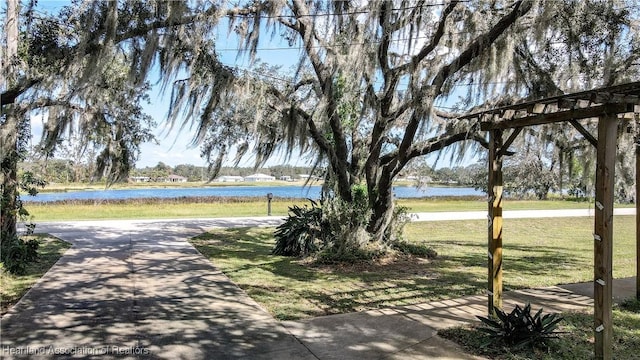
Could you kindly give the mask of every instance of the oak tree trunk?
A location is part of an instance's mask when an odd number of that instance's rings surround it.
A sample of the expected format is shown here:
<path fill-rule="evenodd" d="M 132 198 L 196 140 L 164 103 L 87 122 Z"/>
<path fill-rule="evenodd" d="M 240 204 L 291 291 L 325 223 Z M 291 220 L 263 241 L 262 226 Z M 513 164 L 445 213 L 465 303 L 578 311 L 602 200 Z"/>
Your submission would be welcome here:
<path fill-rule="evenodd" d="M 0 127 L 0 133 L 2 137 L 1 168 L 0 172 L 1 194 L 0 216 L 1 238 L 2 242 L 9 241 L 17 236 L 17 206 L 18 184 L 17 168 L 19 157 L 17 144 L 17 119 L 11 112 L 5 113 L 6 118 L 4 123 Z"/>

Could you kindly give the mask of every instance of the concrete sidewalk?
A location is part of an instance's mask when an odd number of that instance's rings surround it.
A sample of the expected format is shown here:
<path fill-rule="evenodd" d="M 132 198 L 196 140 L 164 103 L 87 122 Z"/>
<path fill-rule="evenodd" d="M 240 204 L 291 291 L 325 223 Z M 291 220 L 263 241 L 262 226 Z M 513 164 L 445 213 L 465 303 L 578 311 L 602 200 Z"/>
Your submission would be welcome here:
<path fill-rule="evenodd" d="M 283 322 L 286 328 L 320 359 L 480 359 L 462 352 L 456 345 L 437 336 L 437 331 L 448 328 L 478 322 L 476 316 L 487 316 L 487 297 L 479 295 L 455 299 L 438 301 L 414 305 L 313 318 L 308 320 Z M 593 283 L 581 283 L 552 287 L 505 292 L 504 309 L 510 311 L 517 305 L 524 306 L 528 301 L 535 312 L 542 307 L 546 313 L 586 310 L 593 308 L 593 298 L 587 295 L 593 292 Z M 635 277 L 614 280 L 614 297 L 618 300 L 635 296 Z"/>
<path fill-rule="evenodd" d="M 436 336 L 437 330 L 475 320 L 475 316 L 486 314 L 486 296 L 476 296 L 409 306 L 322 317 L 299 321 L 278 322 L 195 250 L 186 240 L 213 226 L 249 226 L 268 225 L 276 219 L 254 219 L 228 220 L 75 222 L 41 225 L 38 231 L 47 231 L 74 244 L 65 255 L 1 321 L 1 358 L 54 358 L 57 352 L 69 357 L 131 358 L 166 359 L 473 359 L 451 343 Z M 506 292 L 506 308 L 528 301 L 549 311 L 573 310 L 593 306 L 588 292 L 591 283 L 524 291 Z M 632 296 L 635 290 L 633 278 L 615 282 L 614 290 L 618 296 Z"/>
<path fill-rule="evenodd" d="M 503 218 L 507 219 L 524 218 L 552 218 L 575 217 L 591 217 L 595 215 L 593 209 L 559 209 L 557 210 L 504 210 L 503 214 Z M 428 212 L 411 214 L 412 221 L 438 221 L 461 220 L 478 220 L 487 219 L 488 211 L 483 211 L 446 212 Z M 635 215 L 635 208 L 615 208 L 613 214 L 617 216 L 624 215 Z"/>

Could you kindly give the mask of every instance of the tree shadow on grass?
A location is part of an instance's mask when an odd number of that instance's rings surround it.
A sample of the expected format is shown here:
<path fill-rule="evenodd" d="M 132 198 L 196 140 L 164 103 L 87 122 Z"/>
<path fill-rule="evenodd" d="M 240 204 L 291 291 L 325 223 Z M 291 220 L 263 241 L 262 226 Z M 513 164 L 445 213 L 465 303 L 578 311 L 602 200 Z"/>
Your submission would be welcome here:
<path fill-rule="evenodd" d="M 483 245 L 462 241 L 455 241 L 455 246 L 463 246 L 466 250 L 458 253 L 441 255 L 434 261 L 424 265 L 423 271 L 431 276 L 409 272 L 396 277 L 386 277 L 387 283 L 396 281 L 396 286 L 375 286 L 381 279 L 374 274 L 365 275 L 356 273 L 339 273 L 344 276 L 357 278 L 365 281 L 369 280 L 371 285 L 363 290 L 357 289 L 327 293 L 316 293 L 306 295 L 335 312 L 346 312 L 397 304 L 407 304 L 429 300 L 435 300 L 481 294 L 487 286 L 487 262 L 486 249 Z M 505 257 L 504 261 L 508 262 L 509 272 L 532 276 L 552 275 L 561 268 L 578 268 L 583 263 L 573 257 L 570 249 L 558 247 L 532 250 L 526 246 L 511 245 L 505 250 L 516 250 L 527 254 L 511 257 Z M 516 283 L 506 282 L 504 286 L 515 289 L 527 287 Z M 443 246 L 452 243 L 442 241 Z M 386 296 L 375 296 L 384 292 Z"/>
<path fill-rule="evenodd" d="M 433 261 L 409 256 L 389 261 L 376 261 L 352 264 L 338 264 L 328 265 L 303 263 L 300 259 L 270 255 L 274 242 L 273 237 L 269 231 L 246 228 L 235 229 L 217 229 L 191 240 L 192 244 L 215 265 L 224 261 L 223 271 L 232 278 L 239 276 L 246 276 L 252 271 L 261 270 L 274 274 L 271 283 L 255 284 L 250 278 L 249 283 L 239 284 L 248 292 L 259 297 L 269 297 L 269 292 L 293 291 L 295 295 L 313 304 L 319 311 L 312 311 L 313 315 L 341 313 L 388 306 L 413 304 L 429 300 L 446 298 L 449 293 L 456 297 L 480 293 L 484 285 L 484 280 L 476 276 L 449 266 L 447 262 L 438 259 Z M 309 282 L 317 282 L 316 285 L 302 286 L 298 289 L 287 288 L 287 279 Z M 304 312 L 297 317 L 305 317 Z"/>
<path fill-rule="evenodd" d="M 585 263 L 576 254 L 576 250 L 568 247 L 555 247 L 529 246 L 508 244 L 503 246 L 503 262 L 508 264 L 509 271 L 520 273 L 524 275 L 536 275 L 555 274 L 559 271 L 570 271 L 567 269 L 580 269 Z M 466 249 L 458 254 L 443 254 L 438 257 L 441 260 L 459 264 L 462 267 L 487 267 L 487 249 L 485 245 L 462 241 L 434 241 L 430 243 L 442 247 L 451 246 L 452 243 L 456 246 Z"/>
<path fill-rule="evenodd" d="M 215 264 L 225 261 L 224 272 L 233 278 L 239 276 L 252 276 L 251 271 L 272 273 L 272 278 L 267 277 L 264 283 L 255 283 L 255 276 L 244 284 L 240 283 L 248 292 L 262 298 L 270 298 L 269 293 L 288 292 L 313 304 L 317 310 L 303 311 L 292 317 L 350 312 L 389 306 L 414 304 L 422 302 L 480 294 L 485 291 L 487 284 L 487 254 L 486 246 L 477 242 L 461 240 L 431 240 L 429 244 L 441 248 L 460 247 L 459 252 L 445 251 L 434 260 L 407 257 L 385 262 L 368 262 L 364 263 L 323 265 L 304 263 L 298 259 L 271 255 L 274 239 L 270 230 L 250 228 L 218 229 L 191 240 L 194 246 Z M 560 267 L 574 268 L 580 265 L 580 260 L 574 258 L 569 248 L 559 247 L 547 248 L 519 245 L 507 245 L 505 249 L 505 261 L 510 273 L 533 276 L 542 276 L 553 273 Z M 290 286 L 287 279 L 308 282 L 309 286 Z M 513 285 L 506 278 L 505 287 L 524 288 L 515 281 Z M 508 256 L 510 251 L 518 256 Z"/>
<path fill-rule="evenodd" d="M 258 231 L 254 228 L 229 228 L 225 229 L 217 229 L 191 239 L 190 241 L 197 250 L 215 264 L 221 260 L 229 261 L 229 266 L 223 271 L 232 277 L 234 273 L 241 273 L 257 268 L 270 272 L 277 276 L 281 276 L 301 281 L 310 280 L 317 278 L 316 273 L 305 266 L 301 265 L 299 259 L 290 257 L 271 255 L 274 243 L 273 236 L 267 229 Z"/>

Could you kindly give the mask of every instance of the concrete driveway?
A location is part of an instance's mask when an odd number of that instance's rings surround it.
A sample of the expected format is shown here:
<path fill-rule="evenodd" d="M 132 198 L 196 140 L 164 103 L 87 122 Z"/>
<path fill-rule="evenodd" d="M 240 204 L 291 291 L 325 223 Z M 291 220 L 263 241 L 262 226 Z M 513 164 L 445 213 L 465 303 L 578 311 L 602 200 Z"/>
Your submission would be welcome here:
<path fill-rule="evenodd" d="M 98 355 L 102 358 L 205 359 L 245 358 L 250 359 L 316 359 L 313 355 L 277 321 L 194 249 L 186 240 L 215 224 L 204 221 L 193 221 L 181 223 L 157 222 L 112 221 L 108 222 L 77 222 L 65 224 L 41 224 L 37 230 L 50 233 L 72 243 L 72 247 L 60 260 L 2 320 L 1 358 L 52 358 L 59 354 L 83 358 L 89 355 Z M 233 225 L 218 221 L 215 225 Z M 232 224 L 250 225 L 244 222 Z"/>

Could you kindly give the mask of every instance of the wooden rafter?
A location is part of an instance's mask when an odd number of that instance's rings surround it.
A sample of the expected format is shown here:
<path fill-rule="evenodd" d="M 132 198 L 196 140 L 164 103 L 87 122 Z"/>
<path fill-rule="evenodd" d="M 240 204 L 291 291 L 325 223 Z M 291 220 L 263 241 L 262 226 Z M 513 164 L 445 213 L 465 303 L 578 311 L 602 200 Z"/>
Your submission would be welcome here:
<path fill-rule="evenodd" d="M 583 109 L 605 104 L 627 104 L 631 106 L 640 106 L 640 82 L 635 82 L 622 85 L 551 97 L 533 101 L 527 101 L 507 106 L 477 111 L 461 117 L 461 119 L 475 119 L 481 121 L 495 121 L 499 119 L 510 120 L 520 114 L 550 114 L 561 111 Z M 633 109 L 629 112 L 638 112 L 638 109 L 634 110 Z"/>
<path fill-rule="evenodd" d="M 596 118 L 601 116 L 605 116 L 609 114 L 620 114 L 634 112 L 635 104 L 619 103 L 607 104 L 600 104 L 585 108 L 565 110 L 542 114 L 532 114 L 528 112 L 523 116 L 506 119 L 497 121 L 492 119 L 490 120 L 481 120 L 481 130 L 506 129 L 563 122 L 590 118 Z M 483 119 L 488 116 L 483 115 Z M 493 113 L 490 117 L 494 117 Z"/>
<path fill-rule="evenodd" d="M 583 137 L 591 144 L 595 147 L 597 147 L 597 139 L 576 120 L 570 120 L 570 122 Z"/>
<path fill-rule="evenodd" d="M 498 157 L 504 156 L 507 152 L 510 145 L 512 144 L 523 129 L 524 128 L 515 128 L 507 139 L 502 145 L 497 154 Z"/>

